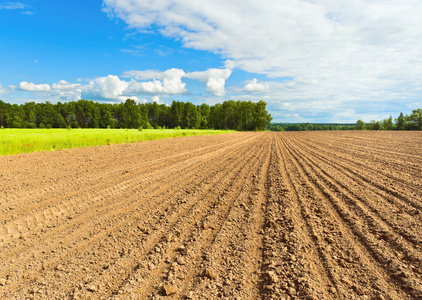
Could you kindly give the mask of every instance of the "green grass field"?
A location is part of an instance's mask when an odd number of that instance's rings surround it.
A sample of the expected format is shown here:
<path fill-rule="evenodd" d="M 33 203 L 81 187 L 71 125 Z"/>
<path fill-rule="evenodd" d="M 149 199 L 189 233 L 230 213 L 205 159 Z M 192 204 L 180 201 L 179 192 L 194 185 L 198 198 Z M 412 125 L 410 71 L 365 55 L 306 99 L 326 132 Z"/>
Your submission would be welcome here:
<path fill-rule="evenodd" d="M 183 129 L 179 130 L 169 129 L 146 129 L 139 131 L 135 129 L 44 129 L 2 129 L 0 132 L 0 155 L 9 155 L 42 151 L 48 151 L 104 145 L 130 143 L 149 140 L 153 140 L 184 136 L 207 135 L 226 133 L 231 131 L 209 130 L 187 130 Z"/>

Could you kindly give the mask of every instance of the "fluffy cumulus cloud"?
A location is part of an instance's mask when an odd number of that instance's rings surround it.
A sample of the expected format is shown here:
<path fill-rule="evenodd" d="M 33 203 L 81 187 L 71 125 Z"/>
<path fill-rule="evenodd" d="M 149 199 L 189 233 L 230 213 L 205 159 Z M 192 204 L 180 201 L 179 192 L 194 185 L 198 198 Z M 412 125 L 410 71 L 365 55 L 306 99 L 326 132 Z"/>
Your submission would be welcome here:
<path fill-rule="evenodd" d="M 206 90 L 216 96 L 225 96 L 225 82 L 230 76 L 232 71 L 229 69 L 218 69 L 212 68 L 214 69 L 209 69 L 205 71 L 193 72 L 186 74 L 187 79 L 188 78 L 197 80 L 206 85 Z"/>
<path fill-rule="evenodd" d="M 52 89 L 59 90 L 70 90 L 79 89 L 81 88 L 81 84 L 72 84 L 64 80 L 62 80 L 57 83 L 53 83 L 51 86 Z"/>
<path fill-rule="evenodd" d="M 53 96 L 58 96 L 60 101 L 61 100 L 71 100 L 80 99 L 81 97 L 83 86 L 80 84 L 73 84 L 68 82 L 64 80 L 62 80 L 57 83 L 53 83 L 51 86 L 52 91 L 51 94 Z"/>
<path fill-rule="evenodd" d="M 129 83 L 121 79 L 117 76 L 113 75 L 109 75 L 105 77 L 100 77 L 95 79 L 89 83 L 88 87 L 84 87 L 84 91 L 90 94 L 94 95 L 94 97 L 98 97 L 106 99 L 118 99 L 118 97 L 122 96 L 124 92 L 129 85 Z"/>
<path fill-rule="evenodd" d="M 186 93 L 186 83 L 182 82 L 182 77 L 185 77 L 185 72 L 181 69 L 173 68 L 165 71 L 150 70 L 140 71 L 133 70 L 124 72 L 122 76 L 123 77 L 131 78 L 139 80 L 145 80 L 140 82 L 132 80 L 128 90 L 132 93 L 156 93 L 177 94 Z"/>
<path fill-rule="evenodd" d="M 258 83 L 258 81 L 255 77 L 254 79 L 250 81 L 243 87 L 243 91 L 250 92 L 258 92 L 260 93 L 265 92 L 269 90 L 269 84 L 266 84 Z"/>
<path fill-rule="evenodd" d="M 237 1 L 215 0 L 165 0 L 155 1 L 133 0 L 104 0 L 104 9 L 110 17 L 122 19 L 131 28 L 142 31 L 155 30 L 167 37 L 181 40 L 185 47 L 213 52 L 221 55 L 228 69 L 240 69 L 252 73 L 263 74 L 271 79 L 290 78 L 285 82 L 275 84 L 276 92 L 287 92 L 278 96 L 291 96 L 298 100 L 316 99 L 323 103 L 345 103 L 349 101 L 414 101 L 419 98 L 422 74 L 422 28 L 420 24 L 421 0 L 392 1 L 380 0 L 367 1 L 363 0 L 345 1 L 323 0 L 319 1 L 299 0 L 251 0 Z M 224 91 L 221 87 L 225 79 L 210 76 L 206 82 L 207 90 L 217 95 L 223 95 Z M 243 86 L 243 92 L 269 92 L 265 84 L 252 81 Z M 204 75 L 189 75 L 205 82 Z M 271 83 L 268 88 L 273 92 Z"/>
<path fill-rule="evenodd" d="M 115 75 L 110 75 L 103 77 L 98 77 L 84 84 L 82 79 L 76 80 L 80 83 L 70 83 L 64 80 L 51 84 L 36 84 L 24 81 L 19 84 L 20 91 L 35 92 L 44 92 L 44 95 L 57 100 L 76 100 L 81 98 L 98 100 L 123 101 L 129 98 L 141 101 L 146 100 L 141 96 L 148 96 L 153 101 L 161 104 L 160 96 L 173 95 L 181 95 L 189 92 L 186 88 L 186 84 L 182 78 L 189 78 L 200 82 L 205 85 L 207 91 L 216 96 L 223 96 L 225 93 L 225 82 L 231 74 L 231 70 L 227 69 L 209 69 L 205 71 L 192 72 L 188 73 L 181 69 L 174 68 L 163 71 L 153 70 L 145 70 L 141 71 L 135 70 L 126 71 L 120 77 Z M 0 93 L 4 90 L 0 87 Z"/>
<path fill-rule="evenodd" d="M 150 70 L 140 71 L 133 70 L 124 72 L 122 77 L 131 78 L 138 80 L 153 80 L 151 81 L 136 82 L 130 85 L 130 89 L 134 92 L 180 94 L 186 92 L 186 83 L 182 82 L 183 77 L 199 81 L 206 86 L 206 90 L 216 96 L 225 96 L 225 82 L 231 74 L 231 70 L 227 69 L 218 69 L 214 68 L 204 71 L 190 72 L 186 73 L 181 69 L 173 68 L 165 71 Z"/>
<path fill-rule="evenodd" d="M 164 70 L 166 71 L 148 70 L 141 71 L 133 70 L 124 72 L 121 76 L 111 75 L 96 78 L 90 81 L 86 84 L 80 83 L 70 83 L 64 80 L 51 84 L 36 84 L 24 81 L 19 84 L 19 90 L 29 92 L 44 92 L 44 95 L 57 100 L 75 100 L 81 98 L 99 100 L 123 101 L 129 98 L 142 101 L 146 99 L 138 97 L 142 95 L 149 95 L 154 94 L 151 98 L 154 102 L 161 103 L 158 95 L 177 95 L 187 93 L 186 83 L 181 80 L 188 75 L 181 69 L 174 69 Z M 203 73 L 202 77 L 197 80 L 204 81 L 209 86 L 213 79 L 218 80 L 228 77 L 228 75 L 223 75 L 209 70 L 204 72 L 198 72 L 192 76 L 197 77 Z M 210 86 L 217 94 L 224 90 L 224 82 L 217 82 L 214 87 Z M 0 87 L 0 93 L 6 91 Z M 77 82 L 84 82 L 81 78 Z M 127 79 L 121 79 L 120 77 Z"/>
<path fill-rule="evenodd" d="M 129 98 L 139 100 L 138 96 L 155 94 L 154 97 L 158 97 L 157 94 L 166 95 L 170 94 L 173 95 L 182 94 L 187 92 L 186 83 L 182 82 L 182 78 L 187 74 L 183 70 L 179 69 L 170 69 L 165 71 L 148 70 L 142 71 L 128 71 L 123 73 L 122 78 L 129 78 L 129 80 L 125 80 L 115 75 L 110 75 L 93 79 L 86 84 L 78 83 L 70 83 L 64 80 L 51 84 L 37 84 L 25 81 L 20 82 L 19 86 L 19 90 L 29 92 L 42 92 L 48 97 L 58 100 L 74 100 L 82 98 L 89 99 L 102 100 L 123 101 Z M 7 91 L 0 86 L 0 93 L 4 93 Z M 81 78 L 77 82 L 84 82 Z"/>
<path fill-rule="evenodd" d="M 59 82 L 51 84 L 36 84 L 31 82 L 23 81 L 19 83 L 19 90 L 14 86 L 9 86 L 10 90 L 9 92 L 23 91 L 32 93 L 46 97 L 50 100 L 73 100 L 80 99 L 82 91 L 88 87 L 80 84 L 73 84 L 63 80 L 59 81 Z"/>
<path fill-rule="evenodd" d="M 24 91 L 39 92 L 46 92 L 51 90 L 51 88 L 49 84 L 35 84 L 31 82 L 23 81 L 19 83 L 19 88 Z"/>

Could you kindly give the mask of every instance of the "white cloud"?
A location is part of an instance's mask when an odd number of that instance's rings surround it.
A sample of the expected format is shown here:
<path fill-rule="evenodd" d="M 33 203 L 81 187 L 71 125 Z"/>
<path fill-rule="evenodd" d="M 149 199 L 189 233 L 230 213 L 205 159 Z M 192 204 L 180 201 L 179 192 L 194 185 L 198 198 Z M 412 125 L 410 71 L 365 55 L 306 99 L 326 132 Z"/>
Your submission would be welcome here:
<path fill-rule="evenodd" d="M 68 90 L 79 89 L 81 88 L 81 84 L 72 84 L 64 80 L 62 80 L 57 83 L 53 83 L 51 86 L 52 89 L 63 90 Z"/>
<path fill-rule="evenodd" d="M 77 100 L 81 99 L 82 91 L 81 89 L 77 89 L 73 90 L 55 90 L 51 93 L 51 97 L 55 97 L 57 96 L 60 98 L 57 100 Z"/>
<path fill-rule="evenodd" d="M 6 2 L 4 3 L 0 3 L 0 9 L 14 10 L 15 9 L 23 9 L 27 7 L 31 7 L 29 5 L 19 2 Z"/>
<path fill-rule="evenodd" d="M 139 102 L 142 100 L 136 96 L 119 96 L 114 99 L 122 102 L 124 102 L 128 99 L 135 100 L 133 101 Z"/>
<path fill-rule="evenodd" d="M 131 81 L 131 83 L 128 90 L 133 93 L 157 93 L 180 94 L 186 92 L 186 83 L 182 83 L 182 77 L 185 77 L 185 72 L 181 69 L 172 68 L 165 71 L 150 70 L 140 71 L 133 70 L 124 72 L 122 77 L 130 78 L 134 78 L 138 80 L 148 80 L 152 79 L 152 81 L 141 82 Z"/>
<path fill-rule="evenodd" d="M 254 79 L 250 81 L 244 86 L 243 91 L 250 92 L 265 92 L 269 90 L 269 86 L 268 84 L 264 84 L 258 83 L 258 81 L 255 77 Z"/>
<path fill-rule="evenodd" d="M 168 104 L 162 101 L 161 100 L 159 96 L 156 95 L 151 97 L 151 101 L 152 101 L 160 105 L 163 104 L 167 106 L 169 106 Z M 144 100 L 144 104 L 145 103 L 148 101 Z"/>
<path fill-rule="evenodd" d="M 58 95 L 60 98 L 60 100 L 77 100 L 81 99 L 82 92 L 83 86 L 80 84 L 73 84 L 68 82 L 64 80 L 62 80 L 57 83 L 53 83 L 51 86 L 52 91 L 52 95 Z"/>
<path fill-rule="evenodd" d="M 24 82 L 20 82 L 19 87 L 21 90 L 28 91 L 46 92 L 51 90 L 51 88 L 49 84 L 35 84 L 31 82 L 23 81 Z"/>
<path fill-rule="evenodd" d="M 120 79 L 118 76 L 113 75 L 109 75 L 105 77 L 99 77 L 90 82 L 89 85 L 84 87 L 84 92 L 87 92 L 87 94 L 106 99 L 117 99 L 123 95 L 123 93 L 129 85 L 129 83 Z"/>
<path fill-rule="evenodd" d="M 186 83 L 183 83 L 180 78 L 174 78 L 172 79 L 164 78 L 163 81 L 157 80 L 150 81 L 144 82 L 137 82 L 132 80 L 129 85 L 127 91 L 131 93 L 161 93 L 174 94 L 178 94 L 186 92 L 185 85 L 186 87 Z"/>
<path fill-rule="evenodd" d="M 144 98 L 139 98 L 138 95 L 153 94 L 181 94 L 187 92 L 185 87 L 186 83 L 182 82 L 182 78 L 186 73 L 180 69 L 170 69 L 163 72 L 151 70 L 143 71 L 129 71 L 124 73 L 123 77 L 132 77 L 130 81 L 123 80 L 115 75 L 110 75 L 93 79 L 88 84 L 74 83 L 70 83 L 64 80 L 51 84 L 36 84 L 24 81 L 19 84 L 20 90 L 31 92 L 49 92 L 45 96 L 58 100 L 66 99 L 67 100 L 76 100 L 82 98 L 103 100 L 124 101 L 128 98 L 143 102 Z M 146 81 L 138 81 L 132 78 L 144 78 L 154 80 Z M 83 82 L 79 77 L 76 81 Z M 0 86 L 0 93 L 4 90 Z"/>
<path fill-rule="evenodd" d="M 164 78 L 163 81 L 163 93 L 176 94 L 178 94 L 183 93 L 187 91 L 185 88 L 186 84 L 181 81 L 181 78 L 171 78 L 173 79 Z"/>
<path fill-rule="evenodd" d="M 206 85 L 206 90 L 211 93 L 217 96 L 225 96 L 225 82 L 230 76 L 232 71 L 229 69 L 209 69 L 205 71 L 195 72 L 191 72 L 185 75 L 188 78 L 197 80 Z"/>
<path fill-rule="evenodd" d="M 169 79 L 177 78 L 181 78 L 184 77 L 185 73 L 182 69 L 173 68 L 165 71 L 152 70 L 136 71 L 138 70 L 125 71 L 122 76 L 122 77 L 133 78 L 139 80 L 144 80 L 157 79 L 162 80 L 166 78 Z"/>
<path fill-rule="evenodd" d="M 124 20 L 130 27 L 140 31 L 155 28 L 164 36 L 181 40 L 185 47 L 219 54 L 226 60 L 225 65 L 227 69 L 240 69 L 248 72 L 266 75 L 270 78 L 291 78 L 285 82 L 265 83 L 252 82 L 243 87 L 243 91 L 252 93 L 271 92 L 272 96 L 269 101 L 285 98 L 302 103 L 315 99 L 320 103 L 328 103 L 335 106 L 353 101 L 367 101 L 382 102 L 386 101 L 413 102 L 419 98 L 422 74 L 422 28 L 420 24 L 421 0 L 390 1 L 380 0 L 333 1 L 329 0 L 312 1 L 300 0 L 251 0 L 237 1 L 215 0 L 165 0 L 155 1 L 133 0 L 104 0 L 104 10 L 110 15 Z M 224 95 L 224 80 L 220 77 L 210 77 L 206 82 L 207 90 L 217 95 Z M 205 83 L 203 75 L 189 75 Z M 268 84 L 268 92 L 264 87 Z M 307 109 L 314 109 L 308 105 Z"/>
<path fill-rule="evenodd" d="M 136 100 L 140 100 L 136 95 L 147 94 L 180 94 L 186 92 L 185 85 L 187 84 L 182 82 L 181 77 L 184 73 L 183 70 L 173 69 L 164 72 L 154 71 L 126 71 L 122 77 L 143 78 L 160 78 L 161 80 L 156 79 L 140 82 L 133 79 L 129 81 L 121 80 L 117 75 L 109 75 L 105 77 L 100 77 L 93 80 L 87 85 L 83 86 L 75 83 L 72 88 L 79 87 L 81 88 L 83 97 L 89 98 L 90 97 L 123 101 L 129 98 Z M 68 83 L 64 81 L 61 85 L 68 87 Z"/>
<path fill-rule="evenodd" d="M 129 87 L 129 91 L 132 93 L 160 93 L 164 90 L 162 82 L 158 80 L 154 80 L 154 81 L 145 82 L 141 82 L 131 81 L 131 83 Z"/>
<path fill-rule="evenodd" d="M 217 96 L 223 96 L 225 93 L 225 80 L 231 75 L 231 70 L 227 69 L 210 69 L 203 71 L 187 73 L 181 69 L 173 68 L 164 71 L 152 70 L 142 70 L 144 71 L 133 70 L 125 72 L 120 76 L 129 80 L 124 80 L 115 75 L 109 75 L 104 77 L 100 77 L 90 80 L 88 84 L 78 83 L 71 83 L 64 80 L 51 84 L 36 84 L 24 81 L 19 84 L 20 90 L 32 92 L 50 92 L 45 96 L 58 100 L 75 100 L 83 98 L 87 99 L 102 100 L 124 101 L 129 98 L 140 101 L 145 98 L 139 98 L 140 96 L 153 94 L 154 99 L 158 99 L 162 95 L 178 95 L 190 92 L 186 88 L 186 83 L 181 80 L 187 78 L 198 80 L 206 86 L 206 90 Z M 76 82 L 83 82 L 83 79 L 77 78 Z"/>
<path fill-rule="evenodd" d="M 0 94 L 6 94 L 7 92 L 7 91 L 4 87 L 3 89 L 1 82 L 0 84 Z"/>
<path fill-rule="evenodd" d="M 143 82 L 138 82 L 133 85 L 133 89 L 138 92 L 159 93 L 163 93 L 178 94 L 186 92 L 185 88 L 186 84 L 182 82 L 182 78 L 184 77 L 197 80 L 206 85 L 206 89 L 213 94 L 219 96 L 224 96 L 225 94 L 224 88 L 226 79 L 230 76 L 232 70 L 226 69 L 210 69 L 203 71 L 186 73 L 181 69 L 173 68 L 165 71 L 150 70 L 140 71 L 133 70 L 124 72 L 122 77 L 133 78 L 140 80 L 146 80 L 153 79 L 153 81 Z"/>

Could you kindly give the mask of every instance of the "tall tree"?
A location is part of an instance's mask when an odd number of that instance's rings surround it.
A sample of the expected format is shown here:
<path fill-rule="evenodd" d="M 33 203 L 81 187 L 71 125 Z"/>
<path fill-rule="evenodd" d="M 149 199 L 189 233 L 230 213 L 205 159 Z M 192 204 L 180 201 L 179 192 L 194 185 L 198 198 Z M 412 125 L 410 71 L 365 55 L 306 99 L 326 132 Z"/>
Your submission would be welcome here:
<path fill-rule="evenodd" d="M 382 124 L 382 126 L 384 130 L 393 130 L 394 128 L 392 117 L 391 115 L 390 117 L 385 119 L 381 122 Z"/>
<path fill-rule="evenodd" d="M 364 121 L 360 119 L 360 120 L 357 121 L 354 129 L 357 130 L 364 130 L 366 129 L 366 125 Z"/>
<path fill-rule="evenodd" d="M 268 124 L 271 122 L 272 118 L 271 116 L 266 109 L 266 103 L 262 100 L 260 100 L 256 105 L 254 115 L 255 125 L 255 129 L 258 130 L 265 130 Z"/>
<path fill-rule="evenodd" d="M 399 130 L 404 130 L 405 122 L 405 118 L 402 112 L 401 112 L 398 118 L 396 120 L 395 118 L 396 125 L 396 129 Z"/>
<path fill-rule="evenodd" d="M 411 115 L 409 117 L 409 122 L 413 123 L 414 124 L 412 127 L 417 130 L 422 130 L 422 109 L 416 109 L 414 110 L 413 110 Z"/>

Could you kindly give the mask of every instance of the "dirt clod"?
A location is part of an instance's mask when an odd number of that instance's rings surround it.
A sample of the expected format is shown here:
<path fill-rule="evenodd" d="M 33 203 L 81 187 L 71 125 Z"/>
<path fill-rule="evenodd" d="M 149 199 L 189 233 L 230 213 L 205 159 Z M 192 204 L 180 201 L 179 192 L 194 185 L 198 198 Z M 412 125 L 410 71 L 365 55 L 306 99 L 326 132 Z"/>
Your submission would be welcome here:
<path fill-rule="evenodd" d="M 217 280 L 218 279 L 218 275 L 216 271 L 212 268 L 206 268 L 204 272 L 204 276 L 208 278 L 213 280 Z"/>
<path fill-rule="evenodd" d="M 91 292 L 95 292 L 99 289 L 94 285 L 89 285 L 88 287 L 87 285 L 87 290 Z"/>
<path fill-rule="evenodd" d="M 164 295 L 168 296 L 174 294 L 178 293 L 177 292 L 177 287 L 173 285 L 165 285 L 163 288 Z"/>

